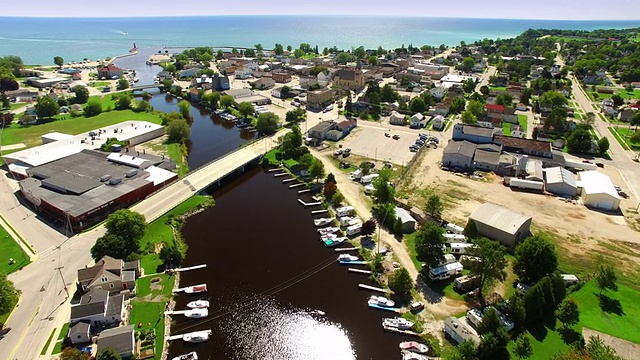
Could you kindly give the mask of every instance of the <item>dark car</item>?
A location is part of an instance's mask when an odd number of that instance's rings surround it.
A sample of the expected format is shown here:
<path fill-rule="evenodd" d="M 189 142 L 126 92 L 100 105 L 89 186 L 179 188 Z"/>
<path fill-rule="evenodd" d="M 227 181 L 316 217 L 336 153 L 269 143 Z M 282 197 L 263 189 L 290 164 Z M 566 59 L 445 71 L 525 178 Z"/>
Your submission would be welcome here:
<path fill-rule="evenodd" d="M 385 133 L 385 137 L 390 137 L 391 135 L 389 133 Z"/>
<path fill-rule="evenodd" d="M 395 140 L 399 140 L 400 138 L 401 137 L 397 134 L 396 134 L 391 137 Z"/>
<path fill-rule="evenodd" d="M 349 156 L 351 152 L 351 150 L 352 149 L 348 148 L 347 149 L 346 148 L 342 154 L 343 157 L 345 158 Z"/>
<path fill-rule="evenodd" d="M 629 197 L 629 196 L 626 192 L 622 191 L 620 191 L 618 192 L 619 196 L 620 196 L 626 199 L 630 198 Z"/>

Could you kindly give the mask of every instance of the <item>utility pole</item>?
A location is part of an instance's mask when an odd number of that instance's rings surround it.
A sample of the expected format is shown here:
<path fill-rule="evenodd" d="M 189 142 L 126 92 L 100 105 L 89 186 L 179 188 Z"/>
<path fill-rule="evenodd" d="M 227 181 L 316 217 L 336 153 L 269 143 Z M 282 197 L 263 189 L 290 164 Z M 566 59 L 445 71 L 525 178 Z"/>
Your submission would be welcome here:
<path fill-rule="evenodd" d="M 65 281 L 62 273 L 61 270 L 65 266 L 59 266 L 54 269 L 58 271 L 63 283 L 63 286 L 67 296 L 65 300 L 69 298 L 69 292 Z"/>

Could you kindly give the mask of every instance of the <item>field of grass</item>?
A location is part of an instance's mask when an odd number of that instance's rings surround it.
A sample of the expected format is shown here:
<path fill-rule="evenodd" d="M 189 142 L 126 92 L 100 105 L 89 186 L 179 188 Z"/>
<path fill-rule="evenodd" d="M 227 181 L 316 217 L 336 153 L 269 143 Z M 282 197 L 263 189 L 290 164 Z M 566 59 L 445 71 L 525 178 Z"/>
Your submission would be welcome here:
<path fill-rule="evenodd" d="M 418 271 L 422 270 L 422 264 L 421 262 L 417 260 L 417 256 L 415 244 L 417 235 L 419 233 L 415 232 L 404 236 L 404 240 L 403 241 L 408 251 L 412 261 Z"/>
<path fill-rule="evenodd" d="M 507 122 L 503 122 L 502 126 L 503 134 L 507 136 L 511 136 L 511 124 Z"/>
<path fill-rule="evenodd" d="M 180 178 L 184 177 L 189 171 L 189 167 L 186 159 L 183 153 L 181 148 L 181 144 L 175 143 L 170 143 L 166 145 L 167 147 L 168 156 L 176 162 L 177 171 Z"/>
<path fill-rule="evenodd" d="M 166 224 L 167 220 L 171 216 L 181 215 L 212 200 L 208 197 L 199 195 L 195 195 L 163 215 L 148 225 L 145 234 L 140 243 L 141 249 L 146 249 L 152 244 L 161 243 L 166 240 L 169 244 L 173 244 L 173 234 L 170 226 Z M 147 274 L 151 274 L 157 272 L 162 263 L 157 254 L 147 254 L 141 258 L 141 265 Z"/>
<path fill-rule="evenodd" d="M 158 124 L 162 123 L 160 118 L 157 114 L 144 112 L 138 113 L 129 110 L 117 111 L 104 112 L 99 115 L 90 118 L 82 117 L 73 118 L 69 117 L 65 119 L 48 122 L 43 124 L 23 126 L 15 122 L 8 127 L 4 129 L 2 141 L 3 145 L 7 145 L 19 143 L 24 143 L 27 147 L 31 147 L 41 145 L 41 136 L 47 133 L 55 131 L 75 135 L 79 134 L 105 126 L 113 125 L 124 121 L 131 120 L 149 121 Z"/>
<path fill-rule="evenodd" d="M 518 122 L 519 124 L 522 128 L 525 134 L 528 128 L 528 118 L 526 115 L 522 114 L 518 114 Z"/>
<path fill-rule="evenodd" d="M 7 232 L 4 227 L 0 226 L 0 254 L 3 254 L 0 258 L 0 272 L 7 274 L 13 273 L 14 272 L 29 264 L 30 260 L 29 256 L 24 252 L 20 246 Z M 15 259 L 15 263 L 9 266 L 9 259 L 11 258 Z"/>
<path fill-rule="evenodd" d="M 629 92 L 624 89 L 619 90 L 614 93 L 620 95 L 623 99 L 634 100 L 640 100 L 640 89 L 634 89 L 633 91 Z M 588 94 L 591 99 L 595 101 L 602 100 L 607 98 L 611 98 L 613 94 L 599 93 L 592 91 L 588 91 Z"/>
<path fill-rule="evenodd" d="M 629 137 L 634 134 L 634 129 L 625 127 L 608 127 L 609 131 L 613 134 L 616 139 L 625 150 L 631 149 L 640 150 L 640 144 L 629 141 Z"/>
<path fill-rule="evenodd" d="M 489 89 L 493 91 L 506 91 L 506 87 L 492 86 L 490 86 Z"/>
<path fill-rule="evenodd" d="M 155 349 L 156 359 L 160 359 L 160 355 L 162 352 L 165 331 L 164 322 L 164 314 L 166 302 L 142 302 L 133 300 L 131 303 L 131 310 L 130 323 L 133 324 L 136 332 L 155 330 Z M 142 324 L 139 328 L 137 324 Z"/>
<path fill-rule="evenodd" d="M 106 86 L 111 85 L 111 82 L 107 81 L 95 81 L 90 83 L 89 86 L 93 87 L 98 88 Z"/>
<path fill-rule="evenodd" d="M 535 336 L 529 335 L 529 338 L 533 349 L 533 353 L 529 360 L 547 360 L 553 357 L 555 353 L 566 351 L 570 346 L 564 341 L 560 332 L 558 331 L 561 325 L 558 321 L 554 327 L 540 327 Z M 511 355 L 511 358 L 516 359 L 514 351 L 515 345 L 515 341 L 510 341 L 508 348 Z M 574 329 L 579 332 L 579 327 L 575 326 Z M 545 336 L 541 338 L 540 333 Z"/>
<path fill-rule="evenodd" d="M 54 328 L 51 333 L 44 346 L 42 350 L 41 351 L 40 355 L 46 355 L 47 351 L 48 348 L 51 342 L 56 331 L 56 328 Z"/>

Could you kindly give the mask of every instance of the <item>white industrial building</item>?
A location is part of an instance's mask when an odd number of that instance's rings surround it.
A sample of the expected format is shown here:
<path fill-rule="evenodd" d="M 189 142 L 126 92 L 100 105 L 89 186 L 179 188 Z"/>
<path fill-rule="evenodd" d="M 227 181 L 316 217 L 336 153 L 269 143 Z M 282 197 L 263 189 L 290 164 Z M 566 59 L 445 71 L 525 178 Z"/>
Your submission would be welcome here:
<path fill-rule="evenodd" d="M 480 235 L 499 241 L 504 245 L 508 247 L 513 248 L 530 234 L 530 226 L 532 221 L 532 217 L 512 211 L 506 208 L 490 203 L 481 204 L 471 215 L 469 219 L 474 221 Z"/>
<path fill-rule="evenodd" d="M 597 171 L 593 170 L 594 171 L 583 171 L 578 173 L 577 185 L 580 190 L 580 196 L 584 205 L 590 207 L 608 211 L 614 211 L 618 209 L 620 204 L 620 198 L 613 184 L 608 176 Z"/>
<path fill-rule="evenodd" d="M 567 170 L 561 167 L 550 168 L 544 169 L 545 186 L 547 191 L 560 196 L 573 197 L 577 194 L 577 186 L 574 174 Z"/>

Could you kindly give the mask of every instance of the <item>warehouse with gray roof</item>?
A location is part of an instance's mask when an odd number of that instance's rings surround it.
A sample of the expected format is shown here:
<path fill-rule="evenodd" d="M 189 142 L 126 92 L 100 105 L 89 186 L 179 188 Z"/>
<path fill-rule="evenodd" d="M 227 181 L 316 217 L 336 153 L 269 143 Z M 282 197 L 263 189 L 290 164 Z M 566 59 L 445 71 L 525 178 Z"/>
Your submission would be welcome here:
<path fill-rule="evenodd" d="M 557 195 L 567 197 L 574 197 L 577 193 L 577 186 L 574 174 L 567 170 L 561 167 L 545 168 L 544 171 L 544 178 L 546 191 L 550 192 Z"/>
<path fill-rule="evenodd" d="M 490 203 L 485 203 L 481 205 L 471 214 L 470 219 L 474 221 L 480 235 L 499 241 L 504 245 L 513 249 L 522 240 L 529 236 L 532 217 L 519 213 L 510 210 L 501 206 Z"/>

